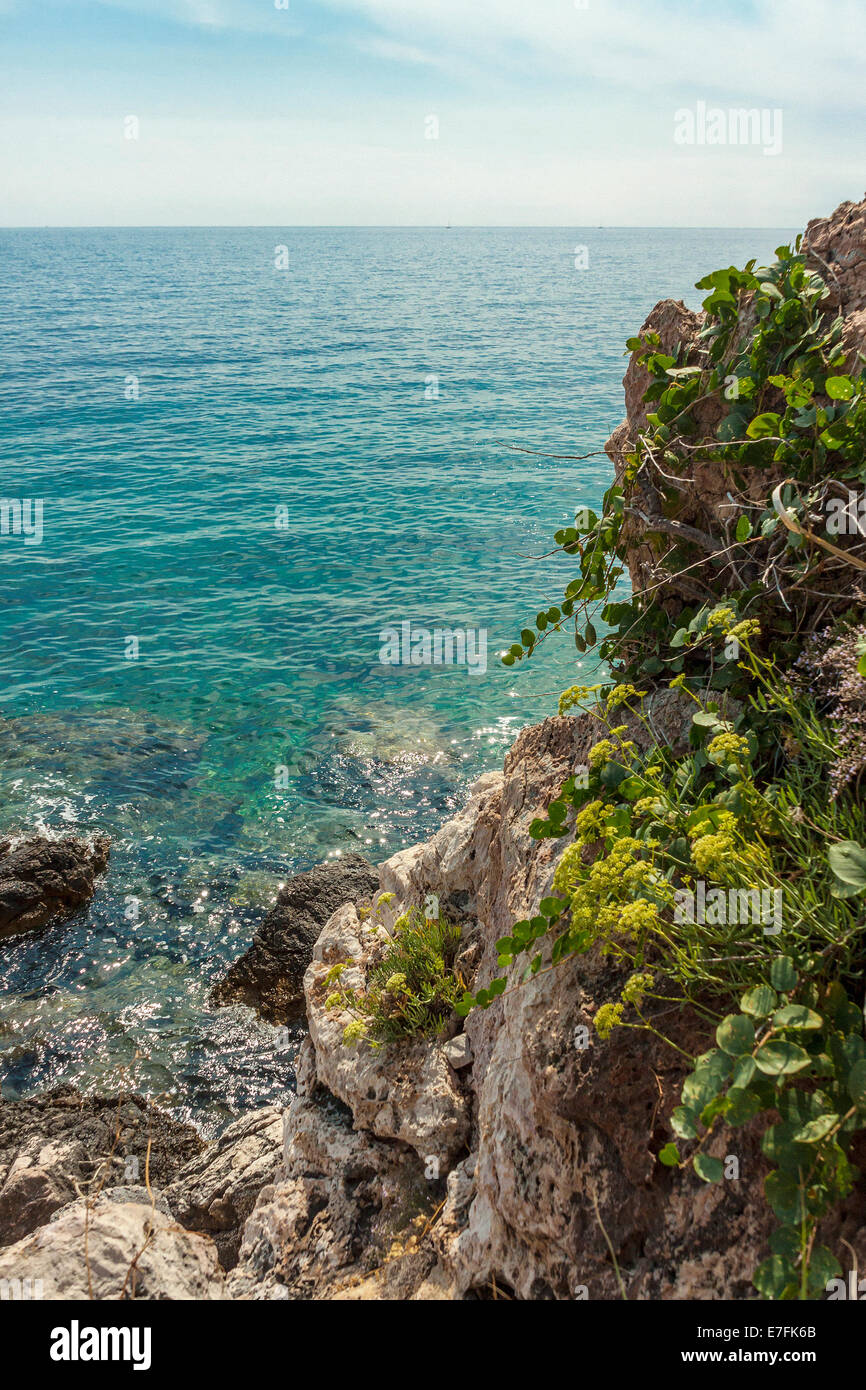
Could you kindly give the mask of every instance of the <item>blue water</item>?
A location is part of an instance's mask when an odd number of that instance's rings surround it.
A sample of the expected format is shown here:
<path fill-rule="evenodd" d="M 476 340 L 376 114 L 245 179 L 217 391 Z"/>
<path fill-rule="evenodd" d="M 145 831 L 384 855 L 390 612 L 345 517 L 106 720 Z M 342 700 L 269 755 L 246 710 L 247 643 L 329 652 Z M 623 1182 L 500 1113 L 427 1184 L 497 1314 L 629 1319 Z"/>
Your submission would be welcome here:
<path fill-rule="evenodd" d="M 245 947 L 286 875 L 350 848 L 378 859 L 429 834 L 462 802 L 468 781 L 500 760 L 520 726 L 553 712 L 559 690 L 594 671 L 567 639 L 545 645 L 545 661 L 506 669 L 494 657 L 572 576 L 569 562 L 546 554 L 551 534 L 585 504 L 596 507 L 611 476 L 607 458 L 551 459 L 508 450 L 506 444 L 575 455 L 599 452 L 622 413 L 623 343 L 662 296 L 700 303 L 692 282 L 717 265 L 769 258 L 783 231 L 482 229 L 232 229 L 0 230 L 0 431 L 4 497 L 43 499 L 42 544 L 0 535 L 0 831 L 107 832 L 113 839 L 111 867 L 86 915 L 0 948 L 0 1070 L 5 1095 L 22 1094 L 68 1079 L 96 1087 L 131 1083 L 209 1126 L 247 1106 L 283 1096 L 292 1083 L 292 1043 L 243 1009 L 209 1010 L 207 988 Z M 380 628 L 401 623 L 487 630 L 488 668 L 388 666 L 378 662 Z M 575 269 L 575 246 L 588 246 L 589 269 Z M 287 246 L 289 269 L 275 268 L 275 248 Z"/>

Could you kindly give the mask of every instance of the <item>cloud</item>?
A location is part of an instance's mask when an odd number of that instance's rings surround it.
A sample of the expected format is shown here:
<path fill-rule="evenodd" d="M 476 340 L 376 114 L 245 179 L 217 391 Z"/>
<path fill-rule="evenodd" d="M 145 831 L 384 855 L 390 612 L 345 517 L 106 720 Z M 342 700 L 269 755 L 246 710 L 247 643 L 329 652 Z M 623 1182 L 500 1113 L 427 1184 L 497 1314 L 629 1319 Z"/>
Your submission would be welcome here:
<path fill-rule="evenodd" d="M 498 66 L 505 74 L 521 70 L 529 83 L 549 75 L 563 81 L 579 79 L 640 92 L 679 87 L 728 96 L 734 104 L 747 97 L 767 105 L 796 101 L 809 109 L 866 110 L 861 56 L 866 43 L 866 9 L 860 0 L 835 0 L 833 25 L 826 24 L 826 12 L 812 0 L 758 0 L 750 7 L 737 0 L 675 4 L 667 0 L 589 0 L 586 10 L 564 0 L 436 0 L 326 0 L 330 7 L 347 17 L 361 17 L 393 41 L 419 46 L 454 65 L 470 62 L 479 70 Z"/>

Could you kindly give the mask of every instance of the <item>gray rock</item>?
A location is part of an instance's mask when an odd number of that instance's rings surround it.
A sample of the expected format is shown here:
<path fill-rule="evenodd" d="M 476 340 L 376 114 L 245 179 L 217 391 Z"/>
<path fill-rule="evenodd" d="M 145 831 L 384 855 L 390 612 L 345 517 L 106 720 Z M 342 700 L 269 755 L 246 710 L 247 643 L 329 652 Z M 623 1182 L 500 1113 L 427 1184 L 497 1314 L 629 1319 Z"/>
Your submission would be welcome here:
<path fill-rule="evenodd" d="M 253 1208 L 260 1191 L 276 1179 L 282 1156 L 282 1112 L 275 1107 L 246 1115 L 228 1127 L 216 1142 L 185 1165 L 167 1190 L 166 1196 L 177 1219 L 186 1227 L 213 1236 L 223 1268 L 230 1269 L 236 1264 L 243 1225 Z"/>
<path fill-rule="evenodd" d="M 319 934 L 335 910 L 347 901 L 368 898 L 379 889 L 378 874 L 373 865 L 358 854 L 350 854 L 336 860 L 328 861 L 290 879 L 280 892 L 276 904 L 267 915 L 251 946 L 231 967 L 211 992 L 211 1003 L 218 1006 L 240 1003 L 250 1005 L 268 1022 L 279 1024 L 290 1022 L 302 1015 L 304 1008 L 303 978 Z"/>
<path fill-rule="evenodd" d="M 471 1065 L 473 1061 L 473 1056 L 470 1042 L 466 1034 L 460 1034 L 443 1045 L 443 1051 L 447 1060 L 454 1069 L 458 1070 Z"/>
<path fill-rule="evenodd" d="M 117 1203 L 102 1197 L 90 1204 L 77 1200 L 32 1234 L 0 1251 L 0 1280 L 20 1281 L 38 1287 L 46 1300 L 97 1299 L 198 1300 L 223 1297 L 223 1277 L 214 1243 L 206 1237 L 182 1230 L 169 1216 L 141 1201 Z"/>
<path fill-rule="evenodd" d="M 38 928 L 54 919 L 69 916 L 87 903 L 93 894 L 96 877 L 107 869 L 110 840 L 104 836 L 97 836 L 91 844 L 73 837 L 57 840 L 35 835 L 14 845 L 8 840 L 0 843 L 0 940 Z"/>
<path fill-rule="evenodd" d="M 148 1177 L 152 1187 L 164 1187 L 203 1145 L 195 1130 L 149 1105 L 142 1097 L 126 1094 L 111 1098 L 83 1096 L 72 1087 L 63 1087 L 32 1099 L 0 1100 L 0 1246 L 17 1241 L 48 1221 L 52 1213 L 75 1199 L 83 1190 L 144 1183 L 148 1146 L 150 1142 Z"/>

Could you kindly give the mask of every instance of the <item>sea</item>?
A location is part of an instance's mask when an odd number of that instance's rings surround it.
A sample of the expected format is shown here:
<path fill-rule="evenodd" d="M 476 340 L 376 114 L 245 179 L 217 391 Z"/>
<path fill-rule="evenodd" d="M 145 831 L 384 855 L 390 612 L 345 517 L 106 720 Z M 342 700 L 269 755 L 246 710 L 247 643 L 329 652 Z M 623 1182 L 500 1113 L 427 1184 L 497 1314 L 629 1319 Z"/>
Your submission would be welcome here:
<path fill-rule="evenodd" d="M 0 834 L 110 835 L 111 864 L 86 912 L 0 945 L 0 1094 L 21 1097 L 66 1082 L 103 1093 L 133 1087 L 212 1134 L 242 1111 L 289 1097 L 299 1030 L 273 1029 L 247 1008 L 211 1009 L 208 990 L 247 945 L 289 875 L 353 850 L 377 861 L 428 836 L 462 805 L 474 778 L 499 765 L 521 727 L 554 713 L 562 688 L 603 678 L 594 656 L 579 654 L 569 633 L 551 637 L 531 659 L 506 668 L 499 658 L 539 611 L 560 600 L 575 563 L 555 550 L 551 536 L 583 506 L 598 508 L 613 471 L 602 446 L 623 415 L 624 343 L 664 296 L 700 306 L 695 280 L 721 265 L 769 262 L 790 229 L 192 227 L 0 229 L 0 449 L 6 521 L 0 539 Z M 437 630 L 458 632 L 472 660 L 395 664 L 394 631 L 422 656 Z"/>

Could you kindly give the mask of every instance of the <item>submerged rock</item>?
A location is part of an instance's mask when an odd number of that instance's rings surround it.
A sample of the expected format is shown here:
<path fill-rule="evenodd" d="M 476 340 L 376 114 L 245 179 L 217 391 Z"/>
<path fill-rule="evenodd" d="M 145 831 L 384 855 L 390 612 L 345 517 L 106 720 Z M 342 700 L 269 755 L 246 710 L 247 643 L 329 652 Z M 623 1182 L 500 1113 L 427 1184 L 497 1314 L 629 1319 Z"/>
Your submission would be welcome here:
<path fill-rule="evenodd" d="M 328 861 L 290 879 L 280 892 L 276 903 L 266 917 L 251 946 L 231 967 L 211 992 L 211 1003 L 218 1006 L 240 1003 L 251 1006 L 268 1022 L 282 1024 L 296 1019 L 304 1008 L 303 980 L 319 934 L 331 915 L 346 901 L 368 899 L 378 888 L 378 875 L 373 865 L 358 854 L 348 854 L 339 859 Z"/>
<path fill-rule="evenodd" d="M 32 836 L 15 845 L 9 840 L 0 843 L 0 940 L 41 927 L 54 919 L 66 917 L 83 907 L 92 897 L 96 878 L 107 868 L 110 842 L 106 836 L 98 836 L 90 843 L 71 837 L 55 840 L 42 836 Z"/>

